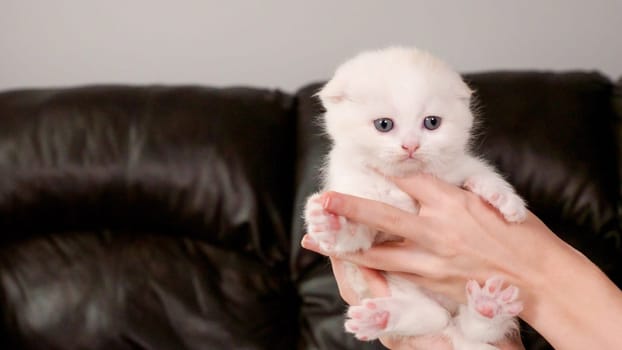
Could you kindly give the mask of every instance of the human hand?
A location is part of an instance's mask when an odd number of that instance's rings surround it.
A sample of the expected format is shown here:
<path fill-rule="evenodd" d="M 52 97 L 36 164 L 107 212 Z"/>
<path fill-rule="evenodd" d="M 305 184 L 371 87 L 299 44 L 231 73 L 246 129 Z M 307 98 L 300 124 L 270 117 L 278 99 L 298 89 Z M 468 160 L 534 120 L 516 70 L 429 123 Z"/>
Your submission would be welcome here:
<path fill-rule="evenodd" d="M 537 281 L 538 271 L 542 269 L 542 264 L 560 264 L 542 254 L 550 245 L 562 246 L 567 250 L 567 245 L 560 240 L 533 214 L 529 213 L 526 221 L 521 224 L 508 224 L 495 209 L 472 193 L 443 182 L 429 175 L 419 175 L 406 179 L 394 179 L 397 185 L 420 203 L 419 215 L 406 212 L 383 203 L 332 192 L 324 193 L 324 208 L 328 211 L 385 232 L 406 238 L 403 242 L 382 244 L 365 251 L 339 256 L 358 265 L 398 274 L 424 287 L 447 296 L 463 304 L 466 299 L 464 286 L 470 278 L 482 283 L 491 276 L 500 276 L 509 283 L 518 286 L 523 292 L 521 298 L 528 308 L 529 291 L 545 281 Z M 538 249 L 525 249 L 528 247 L 538 247 Z"/>
<path fill-rule="evenodd" d="M 342 255 L 340 258 L 368 268 L 388 271 L 410 279 L 422 286 L 463 303 L 465 299 L 464 285 L 467 280 L 474 279 L 481 283 L 490 276 L 499 276 L 520 289 L 524 308 L 520 316 L 539 332 L 556 348 L 577 349 L 593 348 L 618 349 L 622 343 L 615 330 L 621 318 L 622 302 L 621 291 L 588 259 L 556 236 L 533 214 L 529 212 L 526 221 L 520 224 L 509 224 L 500 217 L 496 210 L 475 195 L 427 175 L 420 175 L 407 179 L 394 179 L 397 185 L 419 202 L 421 209 L 417 216 L 382 203 L 331 192 L 323 194 L 324 208 L 332 213 L 369 226 L 381 231 L 403 237 L 404 242 L 383 244 L 362 252 Z M 325 255 L 306 238 L 302 246 Z M 408 345 L 385 343 L 393 349 Z"/>

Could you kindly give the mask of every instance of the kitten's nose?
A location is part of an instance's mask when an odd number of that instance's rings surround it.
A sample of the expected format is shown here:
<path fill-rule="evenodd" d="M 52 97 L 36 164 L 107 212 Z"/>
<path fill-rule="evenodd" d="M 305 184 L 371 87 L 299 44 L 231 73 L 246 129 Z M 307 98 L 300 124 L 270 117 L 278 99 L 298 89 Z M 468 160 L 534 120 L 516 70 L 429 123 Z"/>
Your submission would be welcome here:
<path fill-rule="evenodd" d="M 402 147 L 402 149 L 406 150 L 410 156 L 419 148 L 419 144 L 404 144 L 400 147 Z"/>

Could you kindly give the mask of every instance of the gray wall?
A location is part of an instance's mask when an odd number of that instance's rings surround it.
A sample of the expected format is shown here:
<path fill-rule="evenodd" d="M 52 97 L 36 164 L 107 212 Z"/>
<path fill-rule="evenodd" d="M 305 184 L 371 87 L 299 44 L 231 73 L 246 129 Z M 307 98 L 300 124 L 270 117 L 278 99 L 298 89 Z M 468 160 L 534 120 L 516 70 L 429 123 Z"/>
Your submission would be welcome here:
<path fill-rule="evenodd" d="M 392 44 L 416 45 L 429 50 L 448 61 L 461 72 L 500 69 L 596 69 L 613 78 L 622 76 L 622 0 L 526 0 L 520 1 L 498 0 L 377 1 L 369 0 L 319 1 L 248 1 L 56 0 L 0 0 L 0 89 L 28 86 L 52 86 L 94 83 L 190 83 L 220 86 L 238 84 L 280 88 L 291 91 L 308 82 L 329 77 L 337 63 L 363 49 L 383 47 Z"/>

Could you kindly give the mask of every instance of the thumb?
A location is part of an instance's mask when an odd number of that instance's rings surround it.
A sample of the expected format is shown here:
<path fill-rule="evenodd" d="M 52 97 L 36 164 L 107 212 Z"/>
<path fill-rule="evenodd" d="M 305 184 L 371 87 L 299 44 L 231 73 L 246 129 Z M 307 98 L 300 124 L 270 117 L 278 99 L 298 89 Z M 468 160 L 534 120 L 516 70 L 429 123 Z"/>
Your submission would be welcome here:
<path fill-rule="evenodd" d="M 422 205 L 437 203 L 450 196 L 454 196 L 462 191 L 459 187 L 450 184 L 432 175 L 420 173 L 406 178 L 395 177 L 391 177 L 391 180 L 401 189 Z"/>

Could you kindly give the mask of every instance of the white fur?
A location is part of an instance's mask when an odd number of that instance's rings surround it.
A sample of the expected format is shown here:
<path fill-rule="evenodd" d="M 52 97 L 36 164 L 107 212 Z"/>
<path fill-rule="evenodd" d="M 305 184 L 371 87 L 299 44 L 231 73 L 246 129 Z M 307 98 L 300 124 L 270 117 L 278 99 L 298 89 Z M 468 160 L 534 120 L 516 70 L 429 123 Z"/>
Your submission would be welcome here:
<path fill-rule="evenodd" d="M 419 210 L 417 204 L 384 176 L 404 176 L 420 172 L 429 173 L 458 186 L 464 186 L 491 203 L 511 222 L 521 222 L 527 214 L 524 203 L 507 182 L 488 164 L 469 153 L 469 143 L 474 120 L 470 107 L 471 91 L 458 74 L 441 61 L 428 53 L 412 48 L 396 47 L 362 53 L 340 66 L 333 77 L 318 94 L 326 110 L 324 117 L 325 128 L 333 143 L 324 171 L 324 190 L 332 190 L 381 201 L 411 212 Z M 456 349 L 478 349 L 495 348 L 486 344 L 500 339 L 515 328 L 512 315 L 505 313 L 488 320 L 475 310 L 481 298 L 499 300 L 498 294 L 472 297 L 473 301 L 454 318 L 450 316 L 454 311 L 440 305 L 428 292 L 409 282 L 388 276 L 392 297 L 368 300 L 350 310 L 346 329 L 361 339 L 372 339 L 385 334 L 408 336 L 434 333 L 443 334 L 451 339 Z M 350 222 L 342 217 L 332 217 L 323 211 L 318 194 L 310 197 L 305 208 L 305 217 L 311 237 L 325 250 L 338 254 L 367 249 L 373 244 L 390 238 L 363 225 Z M 379 118 L 392 118 L 395 127 L 389 132 L 378 132 L 373 121 Z M 434 131 L 422 127 L 425 116 L 437 116 L 442 118 L 440 127 Z M 355 284 L 354 289 L 366 294 L 361 277 L 351 275 L 350 281 Z M 403 146 L 418 145 L 418 149 L 409 157 Z M 331 220 L 336 220 L 340 229 L 331 229 Z M 365 302 L 374 305 L 373 310 L 367 307 Z"/>

